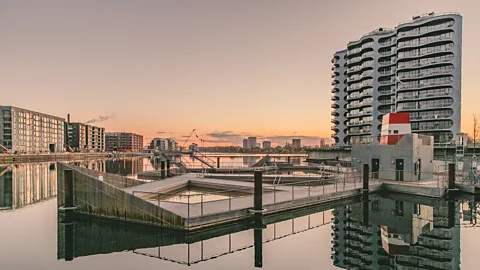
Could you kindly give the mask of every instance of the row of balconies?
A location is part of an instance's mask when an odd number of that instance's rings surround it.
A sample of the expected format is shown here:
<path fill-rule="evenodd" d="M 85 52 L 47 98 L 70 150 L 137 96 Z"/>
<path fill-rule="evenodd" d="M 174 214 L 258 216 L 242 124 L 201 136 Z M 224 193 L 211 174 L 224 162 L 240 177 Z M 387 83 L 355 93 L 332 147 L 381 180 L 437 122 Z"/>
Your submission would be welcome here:
<path fill-rule="evenodd" d="M 347 69 L 348 73 L 356 72 L 361 70 L 365 68 L 368 68 L 373 66 L 373 62 L 366 62 L 361 65 L 352 67 Z"/>
<path fill-rule="evenodd" d="M 450 95 L 449 91 L 444 93 L 426 94 L 406 96 L 399 96 L 398 99 L 399 101 L 404 100 L 416 100 L 421 99 L 432 98 L 448 96 Z"/>
<path fill-rule="evenodd" d="M 348 51 L 347 56 L 349 56 L 360 52 L 364 49 L 367 48 L 371 48 L 373 46 L 373 42 L 369 42 L 367 43 L 366 43 L 361 46 L 354 49 Z"/>
<path fill-rule="evenodd" d="M 371 89 L 370 91 L 358 92 L 356 92 L 347 96 L 347 100 L 357 99 L 362 97 L 371 95 L 373 91 Z"/>
<path fill-rule="evenodd" d="M 414 40 L 411 40 L 410 43 L 404 43 L 400 42 L 397 44 L 398 48 L 415 47 L 416 47 L 427 44 L 444 40 L 451 40 L 451 37 L 443 36 L 435 36 L 435 37 L 422 41 L 418 39 Z"/>
<path fill-rule="evenodd" d="M 438 81 L 426 82 L 410 84 L 403 83 L 398 85 L 398 89 L 401 90 L 415 89 L 432 86 L 436 86 L 447 85 L 451 83 L 452 81 L 449 76 L 449 79 L 442 80 Z"/>
<path fill-rule="evenodd" d="M 426 27 L 423 26 L 418 28 L 412 29 L 408 31 L 402 32 L 400 32 L 396 35 L 400 38 L 401 37 L 414 36 L 432 32 L 440 30 L 444 30 L 448 27 L 450 27 L 454 25 L 454 21 L 451 21 L 446 24 L 442 23 L 443 24 L 434 25 Z"/>

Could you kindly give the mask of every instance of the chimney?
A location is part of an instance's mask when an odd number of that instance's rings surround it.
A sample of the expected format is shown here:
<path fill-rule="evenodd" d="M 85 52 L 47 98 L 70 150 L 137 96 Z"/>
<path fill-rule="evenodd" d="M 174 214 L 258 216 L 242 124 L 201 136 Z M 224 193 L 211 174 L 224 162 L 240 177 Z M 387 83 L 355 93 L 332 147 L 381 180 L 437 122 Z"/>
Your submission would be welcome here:
<path fill-rule="evenodd" d="M 71 123 L 70 122 L 70 114 L 67 114 L 67 124 Z"/>

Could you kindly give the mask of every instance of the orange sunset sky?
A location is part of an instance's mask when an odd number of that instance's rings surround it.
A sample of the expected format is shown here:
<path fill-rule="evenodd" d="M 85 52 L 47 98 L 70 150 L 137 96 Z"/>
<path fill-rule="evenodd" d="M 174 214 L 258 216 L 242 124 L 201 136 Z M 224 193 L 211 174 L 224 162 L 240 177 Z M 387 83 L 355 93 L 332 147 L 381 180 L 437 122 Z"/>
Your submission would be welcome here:
<path fill-rule="evenodd" d="M 194 127 L 207 145 L 239 145 L 244 137 L 251 135 L 281 143 L 299 136 L 307 146 L 319 144 L 319 138 L 330 138 L 331 57 L 334 52 L 345 48 L 347 43 L 378 27 L 393 27 L 415 15 L 430 12 L 459 12 L 464 17 L 463 40 L 463 82 L 462 125 L 464 131 L 470 132 L 473 113 L 480 112 L 478 93 L 478 68 L 474 63 L 480 63 L 480 1 L 444 0 L 365 1 L 249 0 L 228 1 L 196 0 L 134 0 L 30 1 L 4 0 L 0 2 L 0 104 L 17 106 L 63 117 L 70 113 L 73 121 L 83 122 L 103 116 L 112 116 L 109 120 L 97 124 L 111 131 L 127 131 L 143 134 L 146 142 L 155 137 L 176 137 L 181 143 Z"/>

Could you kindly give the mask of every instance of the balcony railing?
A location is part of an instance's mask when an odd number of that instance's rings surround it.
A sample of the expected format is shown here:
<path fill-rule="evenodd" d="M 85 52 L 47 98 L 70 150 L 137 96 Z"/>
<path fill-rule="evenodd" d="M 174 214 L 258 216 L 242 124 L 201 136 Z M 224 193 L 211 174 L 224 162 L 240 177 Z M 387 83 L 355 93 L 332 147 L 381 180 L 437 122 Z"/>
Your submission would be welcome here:
<path fill-rule="evenodd" d="M 397 46 L 399 47 L 397 48 L 411 47 L 415 47 L 430 43 L 431 43 L 444 40 L 449 40 L 453 39 L 450 37 L 440 36 L 436 36 L 436 37 L 430 40 L 427 39 L 426 41 L 415 40 L 414 42 L 412 41 L 408 44 L 400 42 Z"/>
<path fill-rule="evenodd" d="M 417 53 L 411 54 L 407 56 L 408 55 L 399 55 L 398 58 L 399 59 L 415 57 L 419 57 L 422 56 L 436 53 L 441 52 L 447 52 L 452 51 L 452 48 L 443 48 L 445 49 L 438 48 L 433 51 L 421 53 L 417 51 Z"/>

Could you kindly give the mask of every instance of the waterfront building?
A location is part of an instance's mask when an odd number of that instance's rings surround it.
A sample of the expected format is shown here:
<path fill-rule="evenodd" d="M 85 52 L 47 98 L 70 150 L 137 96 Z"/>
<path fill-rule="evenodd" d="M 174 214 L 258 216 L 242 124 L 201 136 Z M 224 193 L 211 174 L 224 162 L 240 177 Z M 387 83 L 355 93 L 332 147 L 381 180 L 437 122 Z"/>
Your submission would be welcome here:
<path fill-rule="evenodd" d="M 0 144 L 4 146 L 10 153 L 21 153 L 25 154 L 36 153 L 57 153 L 64 152 L 65 148 L 65 138 L 64 125 L 65 119 L 63 118 L 12 106 L 0 106 Z M 0 152 L 5 151 L 0 146 Z"/>
<path fill-rule="evenodd" d="M 248 137 L 247 139 L 248 143 L 246 144 L 248 144 L 248 148 L 251 149 L 256 148 L 257 146 L 257 138 L 255 137 Z"/>
<path fill-rule="evenodd" d="M 331 98 L 332 102 L 332 125 L 331 129 L 334 132 L 332 136 L 335 140 L 335 144 L 339 146 L 343 146 L 347 143 L 346 139 L 347 125 L 347 121 L 346 116 L 347 112 L 346 108 L 347 96 L 347 88 L 346 65 L 346 58 L 347 50 L 343 50 L 335 53 L 331 61 L 333 65 L 331 69 L 332 69 L 332 88 L 331 92 L 332 94 Z"/>
<path fill-rule="evenodd" d="M 270 149 L 271 147 L 271 142 L 269 141 L 263 141 L 262 144 L 262 149 Z"/>
<path fill-rule="evenodd" d="M 301 139 L 292 139 L 292 143 L 291 147 L 294 148 L 301 148 Z"/>
<path fill-rule="evenodd" d="M 179 147 L 178 148 L 178 143 L 175 139 L 171 138 L 153 138 L 151 142 L 149 148 L 159 150 L 165 152 L 174 152 L 178 151 Z"/>
<path fill-rule="evenodd" d="M 75 151 L 90 152 L 105 152 L 105 129 L 103 128 L 85 124 L 76 122 L 72 123 L 67 123 L 67 142 L 70 147 Z"/>
<path fill-rule="evenodd" d="M 143 148 L 143 136 L 134 133 L 120 132 L 105 132 L 106 142 L 106 151 L 132 152 L 142 152 Z"/>
<path fill-rule="evenodd" d="M 350 144 L 368 144 L 379 138 L 383 114 L 394 112 L 409 112 L 413 132 L 434 137 L 435 144 L 448 144 L 453 142 L 456 134 L 460 133 L 461 123 L 461 72 L 462 50 L 462 16 L 456 13 L 438 14 L 430 13 L 425 15 L 413 17 L 411 21 L 401 23 L 393 29 L 380 28 L 366 34 L 359 39 L 348 43 L 346 56 L 336 52 L 333 60 L 334 64 L 333 83 L 334 102 L 333 106 L 334 137 L 337 145 Z M 342 127 L 341 98 L 341 91 L 344 87 L 341 72 L 346 68 L 346 101 L 343 107 L 346 111 L 346 128 Z M 346 133 L 343 138 L 342 128 Z"/>
<path fill-rule="evenodd" d="M 244 149 L 248 149 L 249 148 L 248 145 L 248 139 L 243 139 L 243 147 Z"/>

